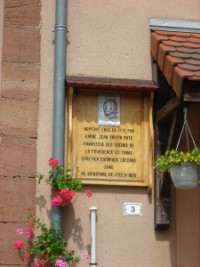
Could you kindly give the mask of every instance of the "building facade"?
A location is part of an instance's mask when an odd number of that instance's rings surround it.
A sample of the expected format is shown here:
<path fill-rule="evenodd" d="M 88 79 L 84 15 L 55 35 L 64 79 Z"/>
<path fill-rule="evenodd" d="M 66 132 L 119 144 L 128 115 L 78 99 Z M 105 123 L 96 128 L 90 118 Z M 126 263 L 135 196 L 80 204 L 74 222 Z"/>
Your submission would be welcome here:
<path fill-rule="evenodd" d="M 50 187 L 45 183 L 38 185 L 34 178 L 37 172 L 48 173 L 49 169 L 48 160 L 52 155 L 54 79 L 55 17 L 56 4 L 58 0 L 2 0 L 0 4 L 0 26 L 1 89 L 0 146 L 0 180 L 2 192 L 1 197 L 0 227 L 1 231 L 0 266 L 19 266 L 23 265 L 13 247 L 15 231 L 21 223 L 26 221 L 28 207 L 46 222 L 50 223 Z M 97 206 L 97 242 L 96 246 L 97 262 L 100 267 L 114 266 L 161 267 L 197 267 L 200 263 L 200 243 L 199 239 L 200 211 L 200 196 L 199 187 L 188 191 L 176 190 L 171 183 L 170 188 L 170 223 L 168 228 L 164 230 L 155 230 L 155 183 L 152 166 L 152 184 L 150 189 L 146 186 L 97 185 L 93 183 L 89 185 L 93 192 L 93 196 L 90 200 L 85 198 L 80 194 L 74 204 L 64 208 L 64 221 L 63 232 L 68 244 L 76 250 L 77 254 L 86 253 L 90 254 L 90 207 Z M 150 83 L 163 90 L 153 74 L 155 63 L 160 68 L 157 60 L 152 57 L 150 18 L 154 18 L 190 21 L 200 21 L 200 6 L 199 1 L 195 0 L 189 5 L 184 1 L 157 1 L 153 0 L 144 2 L 129 0 L 123 3 L 117 0 L 113 1 L 74 1 L 68 0 L 66 22 L 68 30 L 66 34 L 67 41 L 66 54 L 66 92 L 72 84 L 67 79 L 82 79 L 89 83 L 95 79 L 104 83 L 109 80 L 114 89 L 113 81 L 131 81 L 136 86 L 138 81 L 146 86 Z M 193 107 L 189 117 L 197 144 L 199 145 L 200 129 L 198 114 L 200 107 L 197 102 Z M 126 216 L 123 211 L 124 203 L 142 203 L 142 216 Z M 64 146 L 66 164 L 68 145 L 66 134 Z M 78 266 L 89 266 L 90 261 L 82 260 Z M 69 131 L 67 123 L 68 113 L 66 107 L 66 133 Z M 124 84 L 122 90 L 126 90 Z M 149 167 L 144 165 L 144 169 Z"/>

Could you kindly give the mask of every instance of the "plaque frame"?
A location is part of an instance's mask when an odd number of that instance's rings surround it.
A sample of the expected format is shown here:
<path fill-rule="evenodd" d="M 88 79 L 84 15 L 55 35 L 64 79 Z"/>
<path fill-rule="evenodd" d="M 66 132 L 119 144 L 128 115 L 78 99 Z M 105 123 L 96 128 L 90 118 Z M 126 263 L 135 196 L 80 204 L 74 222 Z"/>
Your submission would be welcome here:
<path fill-rule="evenodd" d="M 66 126 L 67 132 L 66 153 L 67 163 L 73 170 L 78 170 L 74 175 L 82 180 L 83 184 L 103 185 L 120 186 L 131 186 L 148 187 L 149 190 L 151 190 L 152 184 L 152 119 L 152 114 L 153 92 L 140 92 L 130 91 L 126 92 L 119 90 L 114 91 L 112 90 L 107 90 L 106 93 L 101 90 L 73 87 L 72 86 L 68 88 L 68 113 Z M 143 116 L 145 116 L 145 121 L 141 122 L 142 126 L 142 138 L 141 143 L 142 149 L 141 153 L 140 166 L 146 166 L 142 172 L 142 177 L 136 178 L 132 178 L 120 177 L 108 177 L 106 172 L 106 176 L 102 176 L 105 172 L 103 170 L 93 171 L 89 177 L 86 175 L 80 175 L 81 170 L 83 174 L 86 171 L 82 171 L 83 162 L 77 161 L 78 156 L 76 154 L 77 149 L 77 145 L 74 141 L 77 136 L 76 130 L 78 122 L 74 120 L 74 116 L 76 112 L 76 107 L 81 103 L 76 103 L 76 102 L 80 94 L 81 98 L 84 94 L 88 95 L 92 94 L 97 96 L 95 97 L 97 98 L 102 95 L 117 97 L 127 95 L 127 99 L 136 96 L 142 98 L 142 106 L 144 109 Z M 97 120 L 96 123 L 96 127 L 115 127 L 120 129 L 123 125 L 120 120 L 120 125 L 115 126 L 107 125 L 99 125 Z M 131 153 L 130 150 L 120 150 L 127 153 Z M 120 107 L 120 111 L 123 112 L 123 107 L 124 106 Z M 95 127 L 92 123 L 91 127 Z M 88 106 L 89 110 L 92 107 Z M 95 138 L 100 136 L 95 135 Z M 78 165 L 78 169 L 75 167 Z M 96 175 L 92 175 L 93 172 Z M 119 165 L 119 162 L 116 163 Z M 108 166 L 111 164 L 107 164 Z"/>

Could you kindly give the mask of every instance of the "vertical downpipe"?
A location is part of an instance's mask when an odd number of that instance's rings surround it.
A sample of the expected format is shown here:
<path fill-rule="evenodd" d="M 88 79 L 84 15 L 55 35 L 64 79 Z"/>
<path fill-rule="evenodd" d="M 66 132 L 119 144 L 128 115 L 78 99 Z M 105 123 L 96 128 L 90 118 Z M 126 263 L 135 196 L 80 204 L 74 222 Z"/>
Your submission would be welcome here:
<path fill-rule="evenodd" d="M 91 258 L 90 265 L 97 265 L 96 260 L 96 217 L 97 209 L 96 207 L 92 207 L 90 208 L 91 218 Z"/>
<path fill-rule="evenodd" d="M 64 166 L 64 147 L 65 113 L 65 89 L 66 67 L 66 31 L 67 33 L 66 23 L 67 5 L 66 0 L 56 0 L 55 30 L 54 67 L 54 97 L 53 130 L 53 157 L 58 159 L 61 165 Z M 56 206 L 52 206 L 51 215 L 51 221 L 56 229 L 62 231 L 62 220 L 63 222 L 62 209 Z"/>

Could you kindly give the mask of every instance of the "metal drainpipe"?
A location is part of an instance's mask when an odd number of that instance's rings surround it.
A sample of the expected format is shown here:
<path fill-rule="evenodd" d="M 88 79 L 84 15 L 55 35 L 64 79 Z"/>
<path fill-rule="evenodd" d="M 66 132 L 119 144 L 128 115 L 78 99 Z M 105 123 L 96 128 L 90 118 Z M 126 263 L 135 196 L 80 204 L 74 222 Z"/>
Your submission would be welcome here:
<path fill-rule="evenodd" d="M 65 89 L 66 67 L 66 31 L 67 33 L 66 23 L 67 5 L 66 0 L 56 0 L 56 4 L 55 27 L 54 29 L 55 33 L 55 39 L 54 62 L 54 97 L 53 130 L 53 157 L 58 159 L 61 165 L 64 166 L 64 150 L 65 116 Z M 56 229 L 62 232 L 62 227 L 63 215 L 62 208 L 54 206 L 52 206 L 51 215 L 51 222 Z"/>

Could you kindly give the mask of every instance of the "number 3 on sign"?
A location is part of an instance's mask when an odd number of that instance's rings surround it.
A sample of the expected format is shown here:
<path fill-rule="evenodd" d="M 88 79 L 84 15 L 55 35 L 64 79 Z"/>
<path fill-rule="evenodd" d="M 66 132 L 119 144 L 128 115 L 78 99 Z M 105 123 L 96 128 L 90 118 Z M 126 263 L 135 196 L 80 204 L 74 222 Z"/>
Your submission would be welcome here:
<path fill-rule="evenodd" d="M 131 206 L 130 209 L 131 207 L 131 212 L 134 213 L 135 211 L 135 206 Z"/>
<path fill-rule="evenodd" d="M 123 206 L 124 214 L 125 215 L 130 215 L 141 216 L 142 214 L 142 204 L 140 203 L 124 203 L 124 208 Z"/>

